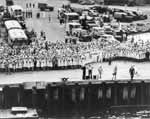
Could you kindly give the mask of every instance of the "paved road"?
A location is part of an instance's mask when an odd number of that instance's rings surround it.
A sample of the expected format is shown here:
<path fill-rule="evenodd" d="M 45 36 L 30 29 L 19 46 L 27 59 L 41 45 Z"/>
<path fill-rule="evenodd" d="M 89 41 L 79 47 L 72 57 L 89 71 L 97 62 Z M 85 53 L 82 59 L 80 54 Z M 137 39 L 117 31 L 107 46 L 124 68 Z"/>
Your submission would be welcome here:
<path fill-rule="evenodd" d="M 47 39 L 48 40 L 54 42 L 56 42 L 58 40 L 64 41 L 64 25 L 62 26 L 59 25 L 59 22 L 57 18 L 57 13 L 58 7 L 59 9 L 62 5 L 63 4 L 68 4 L 68 1 L 66 0 L 14 0 L 14 4 L 16 4 L 20 5 L 24 8 L 25 12 L 27 10 L 32 10 L 33 12 L 33 18 L 31 19 L 26 19 L 26 23 L 29 29 L 32 29 L 33 28 L 39 35 L 41 30 L 42 30 L 46 33 Z M 38 3 L 47 3 L 52 6 L 54 6 L 54 11 L 46 14 L 45 18 L 36 19 L 36 13 L 39 12 L 38 7 Z M 35 8 L 26 8 L 26 4 L 28 3 L 28 4 L 30 3 L 35 4 Z M 5 7 L 5 0 L 0 0 L 0 4 L 4 5 Z M 50 13 L 51 18 L 51 22 L 49 24 L 48 17 Z"/>
<path fill-rule="evenodd" d="M 4 74 L 0 74 L 0 84 L 11 84 L 16 83 L 31 82 L 38 81 L 53 82 L 60 82 L 62 77 L 63 79 L 64 77 L 69 78 L 69 81 L 81 81 L 82 71 L 78 69 L 79 70 L 68 70 L 52 71 L 47 71 L 31 72 L 26 72 L 14 73 L 9 75 L 2 73 Z"/>
<path fill-rule="evenodd" d="M 27 26 L 30 30 L 31 29 L 33 28 L 39 35 L 41 30 L 42 30 L 46 33 L 47 39 L 48 40 L 53 42 L 60 41 L 64 41 L 65 32 L 64 31 L 64 25 L 60 25 L 58 20 L 57 18 L 57 14 L 58 8 L 60 8 L 64 2 L 64 4 L 67 4 L 68 3 L 67 0 L 26 0 L 23 2 L 20 1 L 22 0 L 14 0 L 15 2 L 15 4 L 20 4 L 18 5 L 24 6 L 22 7 L 26 10 L 30 10 L 30 8 L 26 8 L 26 3 L 33 3 L 35 4 L 35 8 L 31 8 L 33 12 L 34 16 L 33 14 L 33 19 L 28 19 L 26 20 Z M 39 12 L 38 7 L 38 2 L 43 2 L 41 3 L 45 2 L 52 6 L 54 6 L 54 11 L 49 13 L 48 12 L 46 13 L 44 18 L 37 19 L 36 17 L 36 13 Z M 48 20 L 49 14 L 51 17 L 51 22 L 49 22 L 49 18 Z"/>

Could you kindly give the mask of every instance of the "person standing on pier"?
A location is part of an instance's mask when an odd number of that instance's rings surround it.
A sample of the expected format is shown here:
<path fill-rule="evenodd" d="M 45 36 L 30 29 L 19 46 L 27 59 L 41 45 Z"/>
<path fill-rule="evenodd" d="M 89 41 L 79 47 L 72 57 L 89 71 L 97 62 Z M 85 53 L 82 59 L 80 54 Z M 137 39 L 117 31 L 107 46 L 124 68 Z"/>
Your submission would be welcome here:
<path fill-rule="evenodd" d="M 134 66 L 131 66 L 129 70 L 130 75 L 131 79 L 132 82 L 133 79 L 135 74 L 135 70 Z"/>
<path fill-rule="evenodd" d="M 85 80 L 86 78 L 86 66 L 83 66 L 82 68 L 83 74 L 82 75 L 82 79 Z"/>
<path fill-rule="evenodd" d="M 49 13 L 48 20 L 49 18 L 49 24 L 51 21 L 51 15 Z"/>
<path fill-rule="evenodd" d="M 102 75 L 103 69 L 101 65 L 98 69 L 100 80 L 102 77 Z"/>
<path fill-rule="evenodd" d="M 113 75 L 112 80 L 116 80 L 117 70 L 118 70 L 117 66 L 115 66 L 113 71 Z"/>
<path fill-rule="evenodd" d="M 148 60 L 150 59 L 150 52 L 147 50 L 145 54 L 145 59 Z"/>
<path fill-rule="evenodd" d="M 90 65 L 89 64 L 88 71 L 89 79 L 92 79 L 92 73 L 93 67 Z"/>
<path fill-rule="evenodd" d="M 33 2 L 33 8 L 35 8 L 35 4 Z"/>
<path fill-rule="evenodd" d="M 108 61 L 108 65 L 111 65 L 112 61 L 111 56 L 109 56 Z"/>

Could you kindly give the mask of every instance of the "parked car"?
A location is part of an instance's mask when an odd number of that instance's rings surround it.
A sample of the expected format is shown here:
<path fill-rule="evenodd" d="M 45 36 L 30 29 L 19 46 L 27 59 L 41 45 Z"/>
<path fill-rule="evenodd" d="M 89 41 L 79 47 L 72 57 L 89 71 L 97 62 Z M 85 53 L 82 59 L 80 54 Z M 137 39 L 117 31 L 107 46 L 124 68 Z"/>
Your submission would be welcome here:
<path fill-rule="evenodd" d="M 54 7 L 47 5 L 49 4 L 43 3 L 38 3 L 38 8 L 42 11 L 53 11 L 54 9 Z"/>
<path fill-rule="evenodd" d="M 92 36 L 88 35 L 82 35 L 79 39 L 80 42 L 88 42 L 92 41 Z"/>
<path fill-rule="evenodd" d="M 112 26 L 104 26 L 104 32 L 107 34 L 113 35 L 114 34 L 114 30 L 110 27 Z"/>
<path fill-rule="evenodd" d="M 96 3 L 92 0 L 79 0 L 79 4 L 84 5 L 94 5 Z"/>
<path fill-rule="evenodd" d="M 6 0 L 6 6 L 10 6 L 15 4 L 14 3 L 13 0 Z"/>
<path fill-rule="evenodd" d="M 92 6 L 94 7 L 90 7 L 90 9 L 94 9 L 95 10 L 99 13 L 103 13 L 110 12 L 112 10 L 110 8 L 103 6 Z"/>
<path fill-rule="evenodd" d="M 89 10 L 89 16 L 93 17 L 97 17 L 99 14 L 96 10 Z"/>
<path fill-rule="evenodd" d="M 139 32 L 143 32 L 148 31 L 148 27 L 143 23 L 137 23 L 136 26 L 136 30 Z"/>
<path fill-rule="evenodd" d="M 140 12 L 133 11 L 131 12 L 137 16 L 137 20 L 144 20 L 148 18 L 147 15 L 144 14 Z"/>
<path fill-rule="evenodd" d="M 102 35 L 105 34 L 104 29 L 105 28 L 99 27 L 93 27 L 92 30 L 93 35 L 92 33 L 93 37 L 97 39 L 98 38 Z"/>
<path fill-rule="evenodd" d="M 114 14 L 114 18 L 122 22 L 132 22 L 134 20 L 134 16 L 129 13 L 125 12 L 115 12 Z"/>

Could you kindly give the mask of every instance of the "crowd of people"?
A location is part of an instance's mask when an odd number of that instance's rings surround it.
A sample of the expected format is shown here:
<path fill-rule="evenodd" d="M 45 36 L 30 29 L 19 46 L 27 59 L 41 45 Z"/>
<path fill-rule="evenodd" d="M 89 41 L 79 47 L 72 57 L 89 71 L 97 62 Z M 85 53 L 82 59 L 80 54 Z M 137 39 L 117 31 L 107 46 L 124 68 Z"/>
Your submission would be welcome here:
<path fill-rule="evenodd" d="M 134 43 L 123 43 L 123 45 L 119 43 L 118 44 L 105 41 L 101 40 L 92 40 L 94 41 L 84 43 L 80 42 L 76 44 L 66 44 L 63 42 L 59 42 L 53 43 L 49 41 L 43 39 L 35 38 L 30 45 L 27 46 L 11 47 L 6 43 L 2 42 L 0 44 L 0 71 L 5 71 L 12 72 L 21 71 L 46 70 L 54 68 L 69 68 L 67 67 L 73 68 L 76 66 L 83 66 L 88 63 L 93 62 L 101 62 L 106 60 L 107 59 L 117 57 L 129 57 L 137 59 L 141 59 L 145 58 L 145 53 L 150 50 L 149 45 L 141 45 Z"/>

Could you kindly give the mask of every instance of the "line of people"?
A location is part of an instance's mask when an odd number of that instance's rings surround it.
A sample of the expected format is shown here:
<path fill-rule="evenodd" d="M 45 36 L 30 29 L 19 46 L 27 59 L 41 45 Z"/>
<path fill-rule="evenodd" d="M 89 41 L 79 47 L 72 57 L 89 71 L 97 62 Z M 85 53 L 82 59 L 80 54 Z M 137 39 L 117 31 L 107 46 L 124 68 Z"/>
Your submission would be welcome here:
<path fill-rule="evenodd" d="M 41 59 L 31 58 L 23 58 L 25 59 L 20 59 L 12 60 L 14 59 L 2 60 L 1 58 L 0 63 L 0 72 L 5 72 L 9 73 L 14 72 L 31 71 L 41 71 L 56 69 L 66 69 L 70 68 L 68 69 L 80 68 L 81 66 L 81 62 L 75 58 L 70 58 L 56 59 L 52 58 L 54 59 L 45 58 Z"/>
<path fill-rule="evenodd" d="M 91 80 L 96 79 L 94 80 L 102 79 L 102 77 L 103 71 L 104 71 L 102 66 L 100 65 L 97 70 L 98 70 L 98 75 L 93 75 L 93 71 L 94 67 L 91 66 L 93 65 L 86 65 L 88 66 L 83 66 L 82 69 L 83 73 L 82 71 L 82 79 L 85 80 Z M 129 72 L 131 80 L 132 81 L 133 80 L 135 75 L 139 73 L 137 72 L 134 65 L 133 65 L 129 68 Z M 112 75 L 112 80 L 117 80 L 117 75 L 118 69 L 117 65 L 116 65 L 113 70 Z"/>

